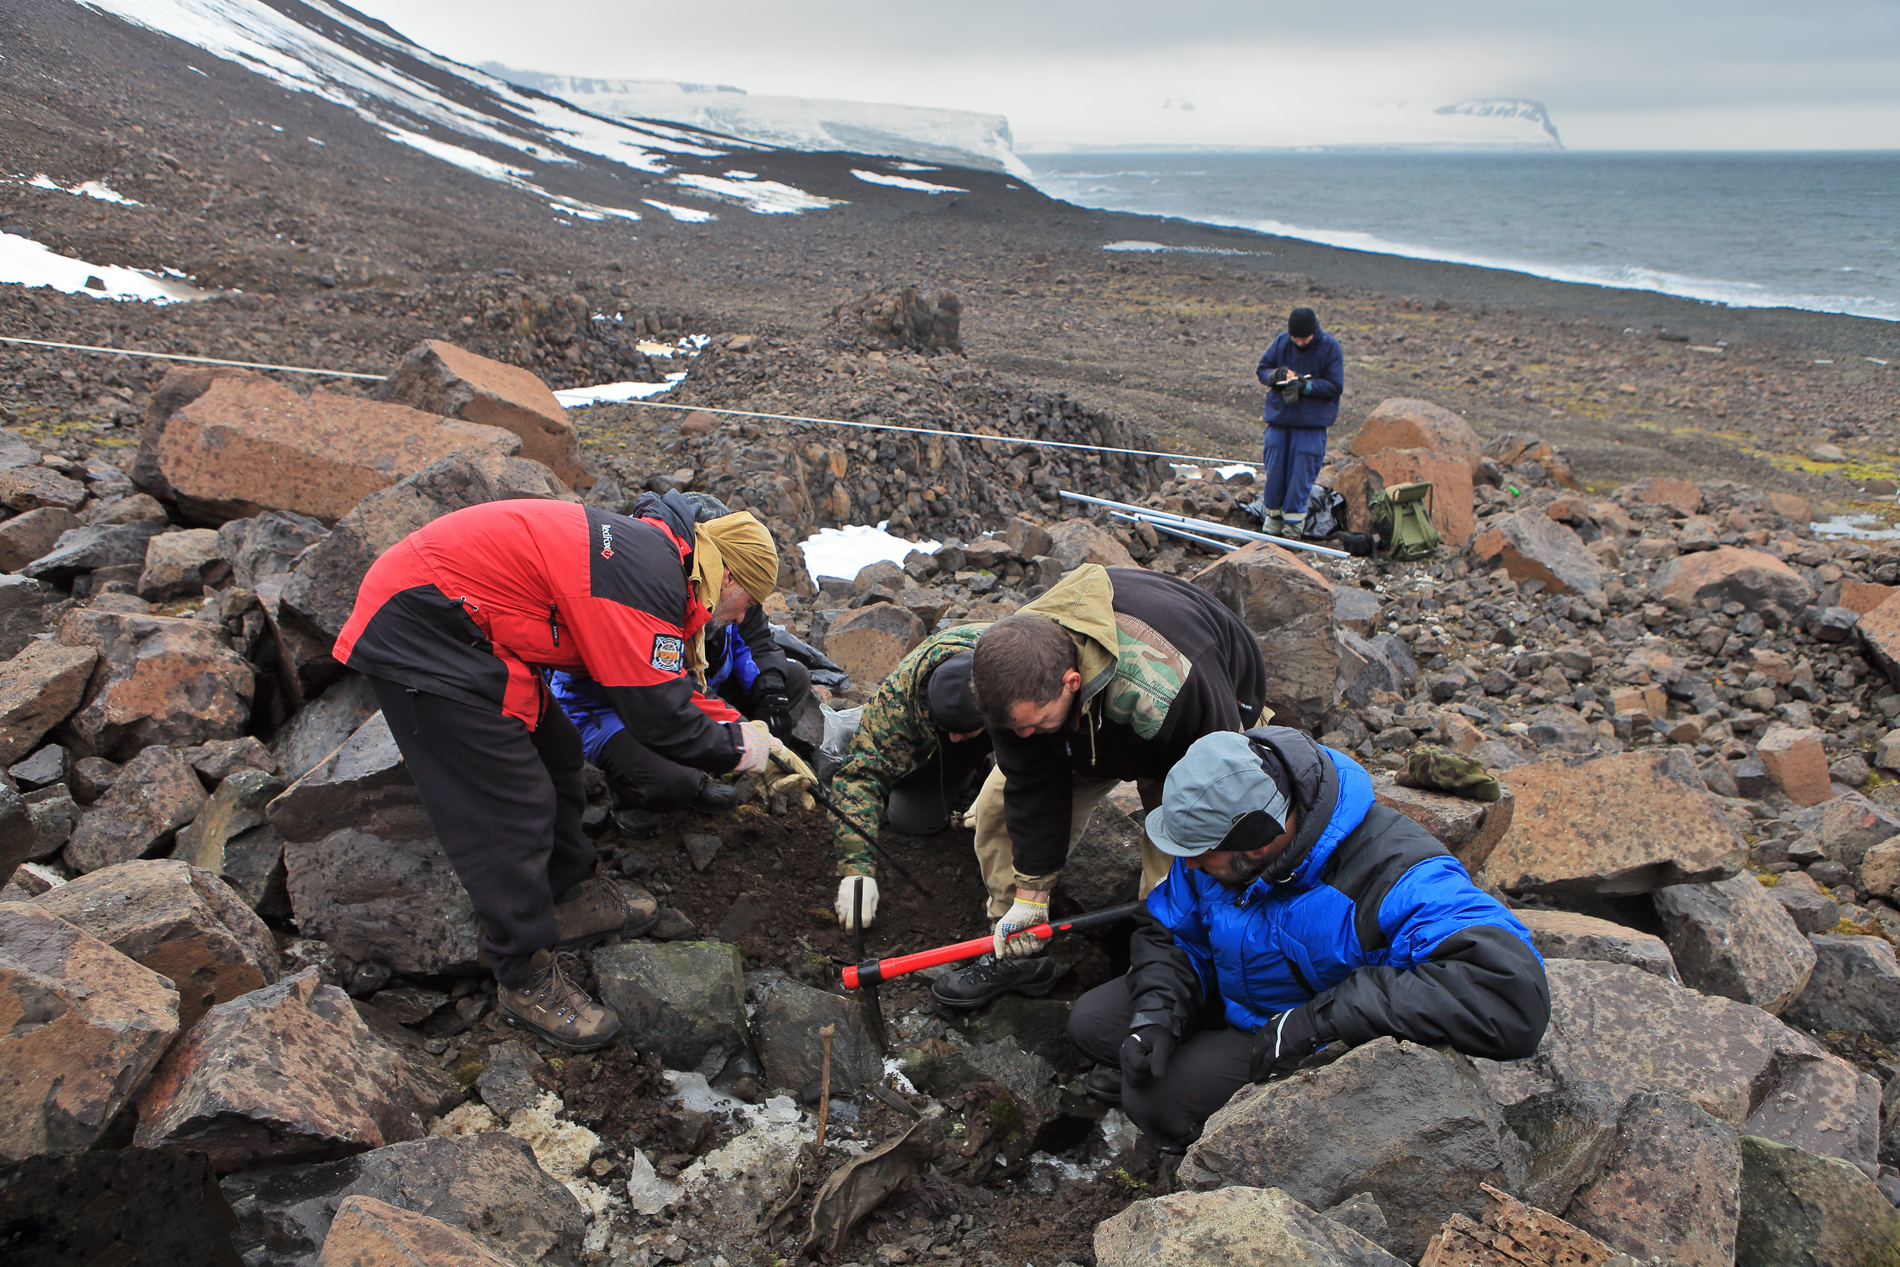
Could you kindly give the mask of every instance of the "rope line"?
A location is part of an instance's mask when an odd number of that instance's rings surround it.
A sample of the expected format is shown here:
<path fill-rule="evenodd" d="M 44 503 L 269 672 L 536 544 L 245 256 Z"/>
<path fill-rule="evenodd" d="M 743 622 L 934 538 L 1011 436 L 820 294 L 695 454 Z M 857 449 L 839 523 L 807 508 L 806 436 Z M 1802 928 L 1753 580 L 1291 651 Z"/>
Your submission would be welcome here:
<path fill-rule="evenodd" d="M 1146 457 L 1232 466 L 1262 467 L 1260 462 L 1233 458 L 1128 449 L 1105 446 L 885 424 L 641 400 L 610 402 L 644 407 L 818 425 L 934 436 L 1127 456 Z M 224 359 L 0 336 L 0 343 L 223 366 L 375 381 L 385 381 L 384 375 L 326 369 L 247 362 Z"/>

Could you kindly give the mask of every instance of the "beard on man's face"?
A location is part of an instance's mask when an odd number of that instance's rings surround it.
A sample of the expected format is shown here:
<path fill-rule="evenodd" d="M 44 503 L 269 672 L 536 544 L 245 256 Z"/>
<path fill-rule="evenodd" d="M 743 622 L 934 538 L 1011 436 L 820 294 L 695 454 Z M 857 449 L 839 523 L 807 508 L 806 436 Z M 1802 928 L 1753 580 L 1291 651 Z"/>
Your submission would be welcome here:
<path fill-rule="evenodd" d="M 1244 853 L 1227 853 L 1217 867 L 1204 865 L 1203 870 L 1224 886 L 1233 889 L 1243 889 L 1258 879 L 1273 862 L 1273 856 L 1265 855 L 1257 857 Z"/>

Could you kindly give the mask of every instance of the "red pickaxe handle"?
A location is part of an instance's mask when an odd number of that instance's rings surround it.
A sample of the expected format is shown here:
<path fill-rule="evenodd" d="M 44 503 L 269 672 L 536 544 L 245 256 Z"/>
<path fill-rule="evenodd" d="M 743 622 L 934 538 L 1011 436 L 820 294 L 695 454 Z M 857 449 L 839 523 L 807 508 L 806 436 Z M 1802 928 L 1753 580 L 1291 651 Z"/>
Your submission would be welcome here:
<path fill-rule="evenodd" d="M 866 960 L 843 969 L 843 986 L 853 989 L 885 981 L 897 976 L 987 953 L 994 948 L 993 936 L 987 935 L 962 942 L 881 960 Z M 1079 915 L 1067 920 L 1053 921 L 1028 928 L 1021 935 L 1047 940 L 1060 932 L 1076 931 L 1116 923 L 1133 917 L 1145 905 L 1138 902 Z"/>

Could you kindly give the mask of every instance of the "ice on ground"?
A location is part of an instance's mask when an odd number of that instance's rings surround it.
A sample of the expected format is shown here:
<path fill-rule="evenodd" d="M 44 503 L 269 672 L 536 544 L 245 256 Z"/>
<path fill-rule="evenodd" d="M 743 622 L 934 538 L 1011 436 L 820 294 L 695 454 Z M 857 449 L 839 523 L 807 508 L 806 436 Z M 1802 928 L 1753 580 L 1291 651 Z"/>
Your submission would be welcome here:
<path fill-rule="evenodd" d="M 682 1191 L 680 1185 L 658 1175 L 647 1155 L 636 1148 L 631 1150 L 632 1155 L 629 1166 L 630 1175 L 625 1184 L 628 1200 L 635 1210 L 646 1216 L 657 1215 L 668 1205 L 678 1201 Z"/>
<path fill-rule="evenodd" d="M 598 404 L 615 403 L 644 399 L 663 394 L 670 390 L 687 376 L 684 371 L 666 375 L 666 381 L 658 383 L 634 382 L 619 382 L 590 387 L 558 390 L 553 394 L 564 408 L 579 408 Z"/>
<path fill-rule="evenodd" d="M 696 189 L 735 202 L 761 214 L 793 214 L 839 205 L 842 201 L 808 193 L 777 181 L 757 180 L 736 180 L 693 174 L 681 174 L 671 178 L 669 182 L 682 187 Z"/>
<path fill-rule="evenodd" d="M 852 525 L 840 528 L 823 528 L 800 544 L 808 570 L 813 577 L 827 576 L 850 579 L 866 566 L 881 560 L 900 562 L 912 551 L 935 552 L 941 543 L 930 541 L 910 541 L 893 535 L 878 527 Z"/>
<path fill-rule="evenodd" d="M 1102 245 L 1104 251 L 1132 253 L 1177 253 L 1234 256 L 1272 256 L 1272 251 L 1242 249 L 1171 245 L 1145 240 L 1122 240 Z"/>
<path fill-rule="evenodd" d="M 703 1073 L 667 1070 L 663 1072 L 673 1089 L 667 1099 L 678 1102 L 683 1109 L 701 1113 L 728 1112 L 740 1115 L 753 1123 L 790 1124 L 800 1122 L 803 1116 L 791 1097 L 782 1095 L 768 1098 L 762 1105 L 754 1105 L 712 1088 Z"/>
<path fill-rule="evenodd" d="M 887 1057 L 884 1062 L 884 1075 L 891 1080 L 895 1089 L 905 1095 L 917 1094 L 916 1088 L 902 1071 L 901 1062 L 894 1057 Z"/>
<path fill-rule="evenodd" d="M 30 187 L 82 196 L 119 205 L 136 207 L 144 204 L 125 197 L 112 189 L 102 180 L 82 182 L 73 186 L 62 186 L 44 173 L 36 173 L 34 177 L 25 183 Z"/>
<path fill-rule="evenodd" d="M 1211 470 L 1190 464 L 1172 463 L 1170 465 L 1177 478 L 1185 480 L 1204 480 L 1211 474 L 1227 479 L 1239 474 L 1260 469 L 1261 463 L 1236 463 L 1216 467 Z"/>
<path fill-rule="evenodd" d="M 643 199 L 644 204 L 664 212 L 677 221 L 688 223 L 703 223 L 716 219 L 715 214 L 707 210 L 683 207 L 651 199 Z"/>
<path fill-rule="evenodd" d="M 98 265 L 56 254 L 46 246 L 19 235 L 0 233 L 0 283 L 51 288 L 65 293 L 104 298 L 165 303 L 204 299 L 213 294 L 181 281 L 130 268 Z"/>
<path fill-rule="evenodd" d="M 1840 538 L 1844 537 L 1859 540 L 1891 540 L 1900 539 L 1900 526 L 1880 526 L 1881 520 L 1873 514 L 1859 513 L 1838 516 L 1828 520 L 1812 522 L 1809 527 L 1817 537 Z"/>
<path fill-rule="evenodd" d="M 932 194 L 948 192 L 968 192 L 962 188 L 936 184 L 912 178 L 885 174 L 854 168 L 851 173 L 857 178 L 867 183 Z"/>

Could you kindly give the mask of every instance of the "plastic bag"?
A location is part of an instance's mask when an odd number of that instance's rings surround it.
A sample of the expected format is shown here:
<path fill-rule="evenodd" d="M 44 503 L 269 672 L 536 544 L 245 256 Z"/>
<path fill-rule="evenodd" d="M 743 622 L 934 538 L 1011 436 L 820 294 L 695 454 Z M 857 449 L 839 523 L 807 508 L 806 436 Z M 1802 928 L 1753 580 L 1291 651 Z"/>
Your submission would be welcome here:
<path fill-rule="evenodd" d="M 816 775 L 827 786 L 836 772 L 842 765 L 847 751 L 862 719 L 863 705 L 844 710 L 834 710 L 826 703 L 820 702 L 824 730 L 814 766 Z"/>

